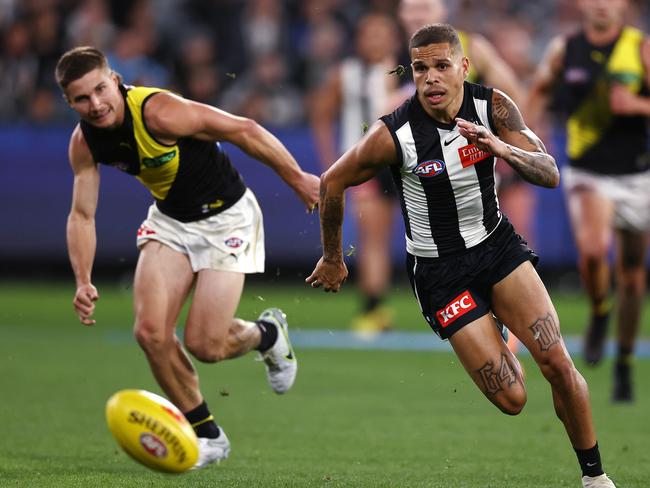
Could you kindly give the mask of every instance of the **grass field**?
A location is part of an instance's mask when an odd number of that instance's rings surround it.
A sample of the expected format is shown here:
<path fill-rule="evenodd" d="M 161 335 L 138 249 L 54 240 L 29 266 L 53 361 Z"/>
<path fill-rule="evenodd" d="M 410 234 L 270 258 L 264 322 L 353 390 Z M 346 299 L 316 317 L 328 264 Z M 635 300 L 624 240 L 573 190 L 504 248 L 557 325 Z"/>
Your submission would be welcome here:
<path fill-rule="evenodd" d="M 127 286 L 101 285 L 96 327 L 85 328 L 76 321 L 71 309 L 72 285 L 0 283 L 0 367 L 2 399 L 0 406 L 0 487 L 150 487 L 154 486 L 241 487 L 520 487 L 580 487 L 578 463 L 553 412 L 548 387 L 526 355 L 522 359 L 527 371 L 528 404 L 519 417 L 505 417 L 480 395 L 452 354 L 406 351 L 299 350 L 300 372 L 295 388 L 285 396 L 276 396 L 268 388 L 262 366 L 252 355 L 220 365 L 198 365 L 206 398 L 234 444 L 230 459 L 220 466 L 178 476 L 157 474 L 133 462 L 118 448 L 105 425 L 104 406 L 109 396 L 121 388 L 144 388 L 158 393 L 142 353 L 131 339 L 131 297 Z M 622 488 L 650 486 L 650 424 L 646 418 L 650 408 L 650 361 L 642 358 L 636 362 L 637 402 L 629 406 L 613 406 L 609 401 L 611 363 L 588 370 L 578 357 L 575 362 L 590 384 L 593 408 L 606 469 Z M 239 310 L 242 317 L 253 317 L 269 305 L 284 307 L 294 329 L 346 329 L 358 303 L 353 290 L 330 296 L 299 287 L 255 285 L 247 289 Z M 577 294 L 554 294 L 565 334 L 579 334 L 587 314 L 583 299 Z M 426 331 L 409 290 L 401 289 L 392 296 L 400 330 Z M 647 309 L 642 335 L 650 337 Z"/>

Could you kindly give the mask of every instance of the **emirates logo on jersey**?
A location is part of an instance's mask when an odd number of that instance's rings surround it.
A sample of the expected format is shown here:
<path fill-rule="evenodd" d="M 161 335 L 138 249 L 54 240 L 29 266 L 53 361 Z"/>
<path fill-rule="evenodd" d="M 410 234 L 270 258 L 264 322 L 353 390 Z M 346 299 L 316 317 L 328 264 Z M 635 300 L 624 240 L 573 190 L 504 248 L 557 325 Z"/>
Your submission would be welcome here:
<path fill-rule="evenodd" d="M 420 163 L 412 170 L 412 173 L 419 177 L 429 178 L 436 176 L 441 173 L 445 170 L 445 165 L 444 161 L 436 159 L 437 160 L 431 160 Z"/>
<path fill-rule="evenodd" d="M 468 167 L 477 163 L 491 156 L 491 154 L 481 150 L 474 144 L 469 144 L 458 149 L 459 158 L 463 167 L 464 168 Z"/>

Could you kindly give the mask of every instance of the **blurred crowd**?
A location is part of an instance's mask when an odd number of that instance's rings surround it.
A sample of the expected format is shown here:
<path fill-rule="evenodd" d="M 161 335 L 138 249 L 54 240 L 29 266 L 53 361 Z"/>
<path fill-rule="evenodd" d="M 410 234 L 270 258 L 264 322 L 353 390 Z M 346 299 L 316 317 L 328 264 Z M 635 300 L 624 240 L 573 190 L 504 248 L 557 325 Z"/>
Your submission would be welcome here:
<path fill-rule="evenodd" d="M 290 126 L 306 124 L 309 98 L 323 81 L 328 69 L 353 51 L 354 30 L 360 18 L 370 12 L 382 12 L 395 19 L 397 0 L 0 0 L 0 92 L 3 102 L 0 106 L 0 123 L 51 124 L 75 120 L 74 113 L 67 109 L 54 81 L 53 72 L 57 59 L 66 50 L 77 45 L 93 45 L 107 53 L 113 68 L 130 84 L 171 88 L 189 98 L 219 106 L 234 113 L 251 117 L 269 126 Z M 578 19 L 572 0 L 448 0 L 451 23 L 458 27 L 485 34 L 524 82 L 551 36 L 573 30 Z M 646 0 L 636 0 L 630 20 L 647 31 L 650 12 Z"/>

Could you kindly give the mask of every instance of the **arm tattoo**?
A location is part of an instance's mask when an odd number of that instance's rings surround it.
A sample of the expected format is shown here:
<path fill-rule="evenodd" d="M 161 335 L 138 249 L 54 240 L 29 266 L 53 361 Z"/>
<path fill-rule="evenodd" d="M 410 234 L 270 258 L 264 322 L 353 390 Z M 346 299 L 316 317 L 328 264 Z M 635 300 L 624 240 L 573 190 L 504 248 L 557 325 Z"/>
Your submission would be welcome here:
<path fill-rule="evenodd" d="M 342 228 L 344 201 L 341 196 L 325 196 L 325 189 L 321 189 L 321 195 L 320 204 L 321 232 L 323 248 L 323 257 L 327 260 L 342 260 Z"/>
<path fill-rule="evenodd" d="M 484 390 L 487 395 L 494 395 L 503 389 L 502 385 L 510 387 L 516 382 L 517 377 L 513 367 L 509 363 L 505 354 L 501 354 L 500 364 L 496 369 L 493 361 L 488 361 L 477 371 L 480 375 L 483 385 L 482 384 Z"/>
<path fill-rule="evenodd" d="M 549 350 L 554 345 L 559 343 L 561 337 L 560 336 L 559 327 L 549 312 L 547 315 L 536 320 L 529 328 L 533 334 L 534 338 L 538 343 L 542 352 Z"/>
<path fill-rule="evenodd" d="M 498 132 L 501 132 L 502 128 L 509 131 L 520 131 L 526 129 L 526 127 L 519 111 L 513 102 L 508 98 L 497 92 L 494 92 L 493 101 L 493 120 Z"/>
<path fill-rule="evenodd" d="M 495 90 L 493 94 L 492 107 L 492 115 L 495 127 L 500 138 L 506 137 L 508 140 L 521 139 L 519 145 L 509 144 L 509 155 L 504 158 L 527 182 L 546 187 L 553 187 L 557 184 L 559 173 L 554 158 L 547 153 L 543 144 L 526 126 L 519 110 L 512 100 Z"/>

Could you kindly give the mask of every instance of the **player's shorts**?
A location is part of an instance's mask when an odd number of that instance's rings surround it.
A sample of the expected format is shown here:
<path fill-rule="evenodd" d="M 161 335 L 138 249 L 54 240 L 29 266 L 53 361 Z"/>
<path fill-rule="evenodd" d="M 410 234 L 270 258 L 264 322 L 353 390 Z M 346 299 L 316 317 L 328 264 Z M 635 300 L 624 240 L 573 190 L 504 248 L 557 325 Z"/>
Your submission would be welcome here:
<path fill-rule="evenodd" d="M 595 192 L 614 203 L 614 224 L 616 228 L 636 232 L 645 232 L 650 231 L 650 171 L 638 173 L 619 175 L 606 175 L 594 173 L 577 168 L 568 166 L 563 168 L 562 173 L 563 188 L 567 197 L 577 192 L 586 190 Z"/>
<path fill-rule="evenodd" d="M 156 240 L 176 251 L 187 255 L 194 272 L 205 269 L 246 273 L 263 273 L 265 257 L 263 222 L 262 212 L 252 191 L 248 188 L 243 196 L 232 206 L 220 213 L 201 220 L 184 223 L 165 215 L 153 204 L 149 209 L 147 218 L 142 224 L 137 233 L 137 244 L 140 249 L 148 240 Z"/>
<path fill-rule="evenodd" d="M 526 241 L 516 232 L 507 218 L 503 216 L 501 222 L 488 238 L 479 244 L 457 255 L 440 258 L 418 257 L 407 253 L 407 270 L 412 287 L 426 321 L 442 339 L 447 339 L 463 327 L 490 312 L 491 308 L 492 287 L 507 276 L 525 261 L 531 261 L 533 265 L 537 264 L 539 258 L 528 246 Z"/>
<path fill-rule="evenodd" d="M 394 182 L 389 168 L 383 168 L 376 176 L 365 182 L 357 186 L 350 188 L 351 193 L 354 198 L 362 198 L 368 196 L 376 197 L 380 196 L 390 200 L 396 200 L 398 196 L 398 192 Z"/>

